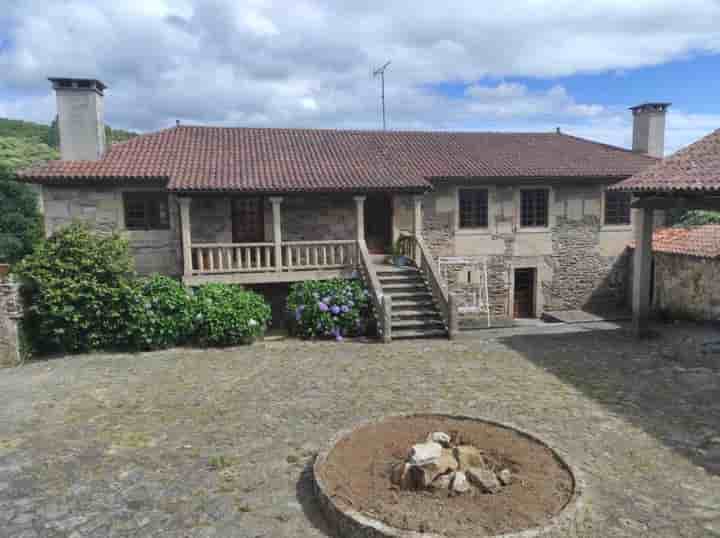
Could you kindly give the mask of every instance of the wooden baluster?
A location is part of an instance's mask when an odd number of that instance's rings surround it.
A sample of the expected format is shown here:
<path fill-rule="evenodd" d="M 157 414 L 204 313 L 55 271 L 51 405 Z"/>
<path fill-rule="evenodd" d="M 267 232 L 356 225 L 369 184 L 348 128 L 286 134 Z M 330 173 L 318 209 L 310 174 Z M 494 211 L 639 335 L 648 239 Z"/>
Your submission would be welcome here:
<path fill-rule="evenodd" d="M 200 273 L 204 272 L 204 261 L 203 256 L 202 249 L 198 248 L 196 250 L 195 248 L 195 253 L 196 257 L 198 270 Z"/>
<path fill-rule="evenodd" d="M 268 247 L 263 247 L 263 248 L 265 252 L 265 268 L 270 268 L 271 266 L 271 255 L 270 248 Z"/>
<path fill-rule="evenodd" d="M 259 247 L 254 247 L 255 267 L 256 268 L 261 268 L 260 251 Z"/>
<path fill-rule="evenodd" d="M 241 250 L 238 246 L 235 249 L 235 269 L 239 269 L 238 270 L 242 268 Z"/>
<path fill-rule="evenodd" d="M 208 249 L 209 259 L 209 271 L 214 271 L 214 248 L 210 248 Z"/>
<path fill-rule="evenodd" d="M 330 265 L 335 265 L 335 253 L 336 247 L 335 245 L 331 245 L 330 248 Z"/>
<path fill-rule="evenodd" d="M 321 265 L 323 266 L 327 265 L 327 250 L 326 246 L 323 245 L 322 248 L 322 261 Z"/>
<path fill-rule="evenodd" d="M 338 263 L 341 265 L 343 265 L 345 261 L 345 245 L 339 245 L 338 250 L 338 258 L 339 256 Z"/>
<path fill-rule="evenodd" d="M 293 265 L 292 254 L 292 246 L 287 246 L 286 255 L 287 253 L 287 260 L 286 260 L 288 268 L 291 269 Z"/>
<path fill-rule="evenodd" d="M 309 247 L 305 247 L 304 250 L 304 265 L 306 266 L 310 265 L 309 255 L 309 251 L 310 253 Z"/>

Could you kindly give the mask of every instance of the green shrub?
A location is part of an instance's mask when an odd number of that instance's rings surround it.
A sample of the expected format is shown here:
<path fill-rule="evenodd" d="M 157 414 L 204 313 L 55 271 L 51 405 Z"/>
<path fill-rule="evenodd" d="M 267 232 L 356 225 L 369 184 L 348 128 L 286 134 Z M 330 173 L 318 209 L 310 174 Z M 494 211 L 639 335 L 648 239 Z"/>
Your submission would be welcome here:
<path fill-rule="evenodd" d="M 323 281 L 304 281 L 291 286 L 287 304 L 290 313 L 296 321 L 296 331 L 299 335 L 307 338 L 316 337 L 333 337 L 340 341 L 345 336 L 361 334 L 365 331 L 368 303 L 367 292 L 357 280 L 334 279 Z"/>
<path fill-rule="evenodd" d="M 190 340 L 193 330 L 193 322 L 191 296 L 183 285 L 175 279 L 159 275 L 154 275 L 148 278 L 137 279 L 132 286 L 126 287 L 125 306 L 127 312 L 124 338 L 126 346 L 134 350 L 144 350 L 161 349 L 185 343 Z"/>
<path fill-rule="evenodd" d="M 65 228 L 39 244 L 35 251 L 16 266 L 15 271 L 22 279 L 28 308 L 25 326 L 33 351 L 54 351 L 75 352 L 113 347 L 124 333 L 126 316 L 124 300 L 134 275 L 132 262 L 127 242 L 117 235 L 101 236 L 93 233 L 87 226 L 75 223 Z"/>
<path fill-rule="evenodd" d="M 198 343 L 204 346 L 223 346 L 247 343 L 264 333 L 271 318 L 271 309 L 262 296 L 256 293 L 244 290 L 238 286 L 222 284 L 207 284 L 197 288 L 193 297 L 193 310 L 195 330 L 195 337 Z"/>

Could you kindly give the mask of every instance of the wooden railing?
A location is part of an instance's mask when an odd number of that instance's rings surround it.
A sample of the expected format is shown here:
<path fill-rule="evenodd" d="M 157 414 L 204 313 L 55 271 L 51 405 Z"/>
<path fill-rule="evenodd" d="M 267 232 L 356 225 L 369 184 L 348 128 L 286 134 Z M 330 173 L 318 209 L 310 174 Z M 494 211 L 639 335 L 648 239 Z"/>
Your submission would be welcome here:
<path fill-rule="evenodd" d="M 364 240 L 358 240 L 358 269 L 365 285 L 368 291 L 378 324 L 379 331 L 381 332 L 383 341 L 388 342 L 392 340 L 391 327 L 391 314 L 392 308 L 390 296 L 383 295 L 381 285 L 368 251 L 367 246 Z"/>
<path fill-rule="evenodd" d="M 357 240 L 330 240 L 328 241 L 304 241 L 282 242 L 278 251 L 274 242 L 252 243 L 195 243 L 191 244 L 192 269 L 194 274 L 238 273 L 284 271 L 297 271 L 354 267 L 357 263 Z M 282 259 L 277 261 L 278 253 Z"/>
<path fill-rule="evenodd" d="M 458 311 L 455 297 L 443 285 L 435 262 L 421 237 L 403 235 L 398 241 L 399 254 L 406 256 L 414 261 L 428 283 L 443 320 L 448 329 L 448 334 L 451 339 L 457 336 L 458 330 Z"/>

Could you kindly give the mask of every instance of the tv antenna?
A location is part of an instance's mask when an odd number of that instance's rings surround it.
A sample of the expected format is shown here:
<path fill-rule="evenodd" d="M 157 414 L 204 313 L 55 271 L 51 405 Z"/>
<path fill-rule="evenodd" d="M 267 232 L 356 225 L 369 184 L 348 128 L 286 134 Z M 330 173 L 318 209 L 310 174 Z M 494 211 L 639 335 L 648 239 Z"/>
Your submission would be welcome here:
<path fill-rule="evenodd" d="M 383 130 L 386 130 L 386 125 L 385 102 L 385 86 L 384 77 L 385 71 L 390 64 L 392 62 L 388 60 L 385 64 L 378 68 L 373 71 L 373 77 L 377 77 L 379 74 L 381 81 L 381 95 L 382 117 L 382 122 Z"/>

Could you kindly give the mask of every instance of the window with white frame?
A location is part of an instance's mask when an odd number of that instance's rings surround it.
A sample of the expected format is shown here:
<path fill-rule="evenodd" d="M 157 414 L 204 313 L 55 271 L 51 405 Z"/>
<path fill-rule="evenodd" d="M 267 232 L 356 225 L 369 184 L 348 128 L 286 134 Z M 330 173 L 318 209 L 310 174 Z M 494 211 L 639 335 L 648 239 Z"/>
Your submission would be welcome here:
<path fill-rule="evenodd" d="M 459 216 L 459 228 L 488 228 L 488 189 L 460 189 L 458 192 Z"/>

